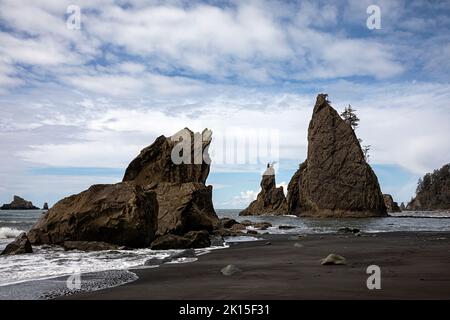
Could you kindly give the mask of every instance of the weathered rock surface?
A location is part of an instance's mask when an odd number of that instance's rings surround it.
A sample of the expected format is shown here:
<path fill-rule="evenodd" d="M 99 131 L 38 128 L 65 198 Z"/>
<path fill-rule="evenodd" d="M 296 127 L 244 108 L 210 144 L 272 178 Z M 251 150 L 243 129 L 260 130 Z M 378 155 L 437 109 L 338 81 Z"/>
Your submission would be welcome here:
<path fill-rule="evenodd" d="M 25 232 L 23 232 L 12 242 L 8 244 L 4 250 L 2 251 L 0 255 L 16 255 L 20 254 L 31 253 L 33 252 L 31 244 Z"/>
<path fill-rule="evenodd" d="M 248 207 L 239 213 L 240 216 L 259 215 L 283 215 L 287 213 L 287 205 L 286 198 L 283 191 L 283 187 L 276 188 L 275 173 L 274 169 L 272 165 L 268 164 L 266 171 L 263 173 L 262 180 L 260 184 L 261 190 L 257 197 L 257 199 L 251 203 Z"/>
<path fill-rule="evenodd" d="M 397 203 L 397 202 L 394 201 L 392 196 L 389 194 L 383 194 L 383 197 L 385 205 L 387 209 L 387 212 L 395 213 L 396 212 L 401 212 L 401 210 Z"/>
<path fill-rule="evenodd" d="M 336 111 L 330 105 L 325 94 L 319 94 L 313 112 L 308 131 L 308 152 L 307 159 L 299 168 L 290 181 L 288 188 L 288 213 L 300 216 L 327 217 L 358 217 L 381 216 L 387 215 L 383 198 L 376 175 L 366 161 L 358 140 L 351 126 L 342 119 Z"/>
<path fill-rule="evenodd" d="M 151 245 L 151 249 L 156 250 L 179 249 L 200 248 L 209 247 L 211 244 L 209 234 L 207 231 L 204 230 L 200 231 L 191 231 L 182 236 L 173 234 L 167 234 L 160 237 L 155 240 Z"/>
<path fill-rule="evenodd" d="M 147 247 L 154 238 L 157 226 L 158 203 L 154 192 L 145 191 L 140 187 L 128 182 L 109 185 L 93 185 L 87 190 L 61 200 L 45 213 L 29 233 L 29 238 L 32 244 L 62 244 L 66 241 L 89 241 L 106 242 L 111 244 L 132 247 Z"/>
<path fill-rule="evenodd" d="M 170 137 L 161 136 L 157 138 L 153 144 L 143 149 L 140 153 L 129 165 L 126 170 L 123 181 L 134 181 L 137 185 L 146 186 L 153 183 L 165 182 L 176 183 L 185 183 L 189 182 L 205 184 L 210 168 L 210 160 L 208 154 L 208 149 L 212 139 L 212 132 L 206 128 L 202 133 L 195 133 L 186 128 Z M 186 160 L 177 164 L 175 160 Z M 196 146 L 193 142 L 197 142 Z"/>
<path fill-rule="evenodd" d="M 450 210 L 450 164 L 445 164 L 442 168 L 432 171 L 434 172 L 425 174 L 423 178 L 419 179 L 418 185 L 416 191 L 416 197 L 411 200 L 406 207 L 407 210 L 415 211 L 434 210 Z"/>
<path fill-rule="evenodd" d="M 39 208 L 34 206 L 31 201 L 28 201 L 16 195 L 14 195 L 13 200 L 10 204 L 5 204 L 0 207 L 0 210 L 38 210 Z"/>
<path fill-rule="evenodd" d="M 157 235 L 174 234 L 181 235 L 191 231 L 207 230 L 210 233 L 218 222 L 218 218 L 215 212 L 212 201 L 212 186 L 206 186 L 202 183 L 191 183 L 160 183 L 156 185 L 150 185 L 145 190 L 150 190 L 156 193 L 159 206 Z"/>
<path fill-rule="evenodd" d="M 204 230 L 211 232 L 219 222 L 212 203 L 212 186 L 206 186 L 205 182 L 208 176 L 210 168 L 210 161 L 208 153 L 208 149 L 212 139 L 212 132 L 206 128 L 202 133 L 194 133 L 186 128 L 170 137 L 160 136 L 153 144 L 143 150 L 129 165 L 122 181 L 131 181 L 147 190 L 156 192 L 159 207 L 157 236 L 169 234 L 182 235 L 190 231 L 197 231 Z"/>
<path fill-rule="evenodd" d="M 49 203 L 45 202 L 42 209 L 44 210 L 48 210 L 49 208 L 48 204 Z"/>

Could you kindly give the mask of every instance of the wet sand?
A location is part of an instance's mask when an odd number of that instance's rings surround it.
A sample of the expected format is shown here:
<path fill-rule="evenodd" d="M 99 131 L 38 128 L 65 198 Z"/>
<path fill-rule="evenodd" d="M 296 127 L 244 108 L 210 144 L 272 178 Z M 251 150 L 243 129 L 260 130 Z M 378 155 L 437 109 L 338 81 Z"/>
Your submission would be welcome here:
<path fill-rule="evenodd" d="M 140 277 L 137 281 L 113 288 L 64 297 L 64 299 L 257 299 L 450 299 L 450 232 L 396 232 L 392 233 L 364 234 L 361 236 L 332 234 L 326 235 L 309 235 L 295 239 L 286 235 L 264 235 L 262 241 L 241 243 L 199 257 L 198 261 L 185 264 L 166 264 L 154 269 L 132 270 Z M 366 267 L 375 264 L 381 268 L 381 290 L 369 290 L 366 285 L 367 278 Z M 347 259 L 347 264 L 339 266 L 322 266 L 319 260 L 331 253 L 342 255 Z M 229 264 L 233 264 L 241 269 L 242 273 L 229 276 L 222 275 L 220 269 Z M 265 245 L 268 240 L 271 244 Z"/>

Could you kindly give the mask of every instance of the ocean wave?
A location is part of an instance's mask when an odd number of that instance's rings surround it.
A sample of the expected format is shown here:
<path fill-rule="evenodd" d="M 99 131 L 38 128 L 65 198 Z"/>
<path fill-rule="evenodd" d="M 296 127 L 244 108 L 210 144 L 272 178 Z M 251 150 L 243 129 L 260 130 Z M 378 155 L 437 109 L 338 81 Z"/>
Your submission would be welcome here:
<path fill-rule="evenodd" d="M 17 229 L 16 228 L 4 227 L 0 227 L 0 239 L 3 239 L 14 238 L 21 234 L 21 233 L 25 231 Z"/>

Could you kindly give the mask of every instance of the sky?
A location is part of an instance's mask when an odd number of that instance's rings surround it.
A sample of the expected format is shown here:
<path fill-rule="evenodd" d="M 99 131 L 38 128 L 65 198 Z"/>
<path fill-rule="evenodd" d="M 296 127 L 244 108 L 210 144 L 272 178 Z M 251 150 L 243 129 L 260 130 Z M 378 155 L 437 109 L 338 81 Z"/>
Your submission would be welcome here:
<path fill-rule="evenodd" d="M 340 111 L 351 103 L 361 120 L 356 133 L 370 149 L 370 162 L 378 177 L 383 193 L 391 193 L 398 202 L 407 202 L 414 194 L 418 178 L 450 161 L 450 1 L 391 0 L 301 1 L 177 1 L 43 0 L 39 1 L 0 0 L 0 203 L 9 203 L 15 193 L 42 207 L 43 201 L 52 204 L 64 197 L 81 191 L 96 183 L 115 183 L 120 181 L 129 162 L 159 135 L 170 136 L 186 126 L 197 132 L 209 127 L 213 132 L 211 172 L 207 182 L 214 187 L 215 208 L 244 208 L 259 192 L 260 175 L 268 162 L 276 161 L 277 184 L 286 186 L 299 164 L 306 159 L 308 125 L 317 93 L 327 93 L 333 107 Z M 238 162 L 239 137 L 245 137 L 245 152 L 257 145 L 257 158 Z M 374 12 L 366 9 L 373 4 L 379 8 L 380 28 L 369 28 L 367 22 Z"/>

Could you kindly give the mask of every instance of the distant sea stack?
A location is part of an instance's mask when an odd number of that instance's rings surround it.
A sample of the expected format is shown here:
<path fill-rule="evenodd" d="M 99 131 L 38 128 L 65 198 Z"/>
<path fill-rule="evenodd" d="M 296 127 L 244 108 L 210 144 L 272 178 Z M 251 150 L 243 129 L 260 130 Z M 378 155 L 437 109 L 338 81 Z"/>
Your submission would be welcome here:
<path fill-rule="evenodd" d="M 45 202 L 42 209 L 44 210 L 48 210 L 49 208 L 48 204 L 49 203 Z"/>
<path fill-rule="evenodd" d="M 389 194 L 383 194 L 384 202 L 387 209 L 387 212 L 392 213 L 401 212 L 401 210 L 397 203 L 397 202 L 394 201 L 392 196 Z"/>
<path fill-rule="evenodd" d="M 342 119 L 336 111 L 330 105 L 325 94 L 319 94 L 314 108 L 308 131 L 308 147 L 307 160 L 301 164 L 289 183 L 287 200 L 289 213 L 299 216 L 326 217 L 362 217 L 387 216 L 386 208 L 376 175 L 366 161 L 359 142 L 352 127 Z"/>
<path fill-rule="evenodd" d="M 446 164 L 442 168 L 432 171 L 434 172 L 425 174 L 423 178 L 419 179 L 418 185 L 416 191 L 416 196 L 408 204 L 406 208 L 413 211 L 430 210 L 450 210 L 450 164 Z"/>
<path fill-rule="evenodd" d="M 35 207 L 32 203 L 31 201 L 28 201 L 16 195 L 14 195 L 13 200 L 10 204 L 5 204 L 0 207 L 0 210 L 37 210 L 40 208 Z"/>
<path fill-rule="evenodd" d="M 275 171 L 272 164 L 268 164 L 266 169 L 262 176 L 262 180 L 260 184 L 261 188 L 261 192 L 258 194 L 257 199 L 250 204 L 247 208 L 239 213 L 240 216 L 259 215 L 283 215 L 287 214 L 287 204 L 285 196 L 283 191 L 283 187 L 276 188 Z"/>

